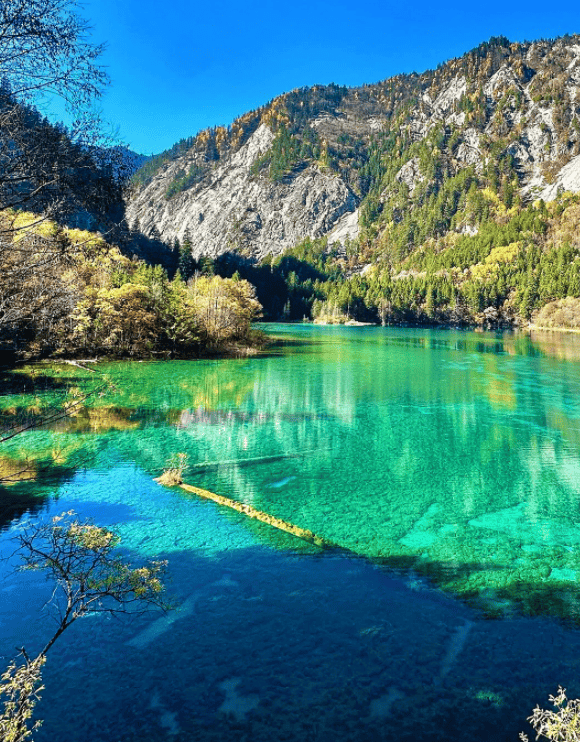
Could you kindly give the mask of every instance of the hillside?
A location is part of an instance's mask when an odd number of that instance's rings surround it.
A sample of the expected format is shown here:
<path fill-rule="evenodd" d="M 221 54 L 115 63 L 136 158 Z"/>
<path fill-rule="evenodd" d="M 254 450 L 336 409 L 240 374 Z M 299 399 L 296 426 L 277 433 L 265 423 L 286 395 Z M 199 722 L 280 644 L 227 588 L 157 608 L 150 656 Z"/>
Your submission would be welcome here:
<path fill-rule="evenodd" d="M 170 277 L 161 265 L 150 265 L 134 256 L 129 260 L 116 245 L 106 242 L 100 234 L 66 227 L 33 213 L 6 209 L 0 211 L 0 363 L 25 358 L 62 357 L 193 357 L 205 354 L 246 352 L 250 346 L 261 341 L 250 325 L 261 309 L 252 286 L 242 280 L 234 281 L 217 276 L 203 277 L 188 287 L 178 274 Z"/>
<path fill-rule="evenodd" d="M 351 89 L 332 85 L 295 90 L 236 120 L 230 127 L 204 131 L 152 159 L 135 175 L 127 212 L 128 221 L 146 233 L 173 245 L 177 239 L 193 257 L 218 258 L 218 271 L 237 269 L 257 284 L 260 298 L 271 318 L 330 315 L 369 320 L 513 323 L 527 318 L 534 309 L 574 288 L 576 283 L 545 294 L 534 289 L 538 277 L 531 279 L 526 301 L 520 273 L 538 267 L 541 253 L 558 246 L 544 239 L 580 187 L 580 36 L 513 44 L 504 38 L 492 39 L 472 51 L 422 74 L 400 75 L 376 84 Z M 547 211 L 543 203 L 560 200 L 565 192 L 567 202 Z M 268 286 L 262 268 L 279 275 Z M 575 259 L 577 249 L 571 243 L 567 261 Z"/>
<path fill-rule="evenodd" d="M 137 176 L 128 211 L 130 221 L 138 220 L 145 234 L 156 230 L 168 242 L 189 232 L 194 255 L 217 255 L 234 248 L 256 257 L 279 252 L 306 237 L 352 237 L 374 224 L 381 227 L 441 192 L 451 178 L 477 176 L 477 186 L 489 185 L 511 199 L 515 194 L 549 200 L 561 189 L 580 190 L 580 120 L 577 95 L 580 89 L 580 37 L 513 45 L 505 39 L 493 39 L 462 57 L 420 75 L 401 75 L 374 85 L 348 89 L 334 85 L 295 90 L 236 120 L 230 127 L 204 131 L 148 162 Z M 443 216 L 451 217 L 459 204 L 449 203 Z"/>

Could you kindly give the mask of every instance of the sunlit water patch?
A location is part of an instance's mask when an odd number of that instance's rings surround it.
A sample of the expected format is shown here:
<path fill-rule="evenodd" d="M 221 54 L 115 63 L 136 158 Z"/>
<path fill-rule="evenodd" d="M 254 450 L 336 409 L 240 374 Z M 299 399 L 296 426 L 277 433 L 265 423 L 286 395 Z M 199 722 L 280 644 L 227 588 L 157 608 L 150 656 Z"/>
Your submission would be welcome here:
<path fill-rule="evenodd" d="M 40 740 L 273 740 L 411 740 L 516 739 L 529 712 L 561 683 L 578 695 L 578 619 L 580 460 L 580 369 L 573 343 L 531 340 L 523 336 L 372 328 L 275 327 L 279 342 L 265 357 L 228 361 L 111 364 L 101 368 L 116 385 L 103 396 L 91 398 L 73 415 L 16 437 L 2 447 L 2 470 L 14 474 L 28 460 L 30 474 L 5 488 L 3 522 L 18 528 L 18 518 L 43 518 L 71 509 L 119 532 L 129 557 L 161 557 L 169 560 L 170 589 L 180 606 L 170 613 L 115 621 L 89 616 L 59 641 L 47 666 Z M 50 589 L 36 575 L 16 576 L 6 570 L 0 589 L 1 653 L 9 658 L 15 645 L 39 646 L 48 627 L 41 609 Z M 153 481 L 177 452 L 187 454 L 186 482 L 247 504 L 316 533 L 342 550 L 325 552 L 259 522 Z M 61 384 L 45 394 L 0 396 L 4 419 L 62 395 Z M 67 368 L 67 380 L 82 387 L 84 376 Z M 10 529 L 6 529 L 1 546 L 8 551 Z"/>

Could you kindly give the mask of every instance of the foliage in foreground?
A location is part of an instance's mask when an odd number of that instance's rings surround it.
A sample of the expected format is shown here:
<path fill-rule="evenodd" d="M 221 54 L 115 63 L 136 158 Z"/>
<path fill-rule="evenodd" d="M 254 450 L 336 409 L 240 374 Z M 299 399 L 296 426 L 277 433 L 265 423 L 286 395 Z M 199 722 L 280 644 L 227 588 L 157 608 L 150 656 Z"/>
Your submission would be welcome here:
<path fill-rule="evenodd" d="M 56 629 L 43 648 L 33 657 L 22 647 L 18 658 L 14 659 L 0 678 L 0 739 L 4 742 L 25 742 L 40 723 L 30 721 L 41 691 L 41 674 L 47 653 L 56 641 L 71 624 L 89 613 L 117 614 L 151 607 L 166 608 L 162 579 L 166 562 L 152 561 L 140 567 L 133 567 L 115 552 L 120 539 L 108 529 L 75 519 L 73 512 L 68 512 L 56 517 L 49 523 L 28 525 L 14 538 L 17 546 L 15 554 L 21 561 L 20 570 L 41 570 L 55 586 L 49 605 L 56 619 Z"/>
<path fill-rule="evenodd" d="M 536 739 L 542 738 L 555 742 L 580 742 L 580 699 L 567 699 L 565 688 L 559 687 L 558 695 L 548 697 L 557 711 L 547 710 L 536 707 L 528 720 L 537 734 Z M 528 742 L 528 736 L 522 733 L 519 738 L 524 742 Z"/>
<path fill-rule="evenodd" d="M 5 698 L 3 711 L 0 712 L 0 738 L 5 742 L 21 742 L 32 737 L 32 733 L 42 724 L 39 720 L 32 722 L 31 718 L 37 702 L 44 687 L 41 684 L 41 671 L 47 657 L 41 655 L 31 660 L 25 652 L 21 652 L 24 662 L 20 663 L 16 660 L 11 661 L 7 669 L 0 678 L 0 699 Z"/>
<path fill-rule="evenodd" d="M 93 42 L 90 24 L 79 14 L 80 4 L 75 0 L 3 0 L 0 4 L 0 67 L 2 74 L 0 91 L 0 207 L 32 208 L 53 214 L 75 213 L 96 206 L 93 202 L 108 194 L 116 202 L 120 196 L 119 188 L 115 188 L 104 161 L 110 140 L 104 133 L 94 106 L 108 85 L 109 77 L 101 62 L 104 46 Z M 52 125 L 43 116 L 56 96 L 71 114 L 72 124 L 68 129 L 62 125 Z M 95 145 L 103 146 L 101 157 Z"/>

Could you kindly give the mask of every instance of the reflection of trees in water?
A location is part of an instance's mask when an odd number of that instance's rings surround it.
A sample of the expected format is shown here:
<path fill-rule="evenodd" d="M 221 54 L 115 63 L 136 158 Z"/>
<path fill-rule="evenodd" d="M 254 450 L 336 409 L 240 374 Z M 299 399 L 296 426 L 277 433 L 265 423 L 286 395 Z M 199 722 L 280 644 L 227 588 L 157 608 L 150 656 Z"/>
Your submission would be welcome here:
<path fill-rule="evenodd" d="M 31 366 L 16 370 L 4 371 L 0 373 L 0 379 L 3 383 L 3 389 L 0 398 L 0 445 L 28 431 L 43 429 L 55 429 L 65 421 L 81 414 L 110 387 L 110 380 L 91 369 L 86 369 L 75 362 L 71 362 L 80 370 L 70 375 L 64 370 L 62 365 L 40 366 Z"/>
<path fill-rule="evenodd" d="M 38 462 L 28 459 L 17 459 L 4 456 L 0 456 L 0 482 L 5 486 L 13 485 L 19 482 L 36 480 L 38 476 Z"/>
<path fill-rule="evenodd" d="M 70 387 L 79 385 L 79 380 L 75 375 L 57 377 L 43 372 L 36 367 L 32 366 L 19 369 L 0 371 L 0 442 L 22 429 L 39 427 L 47 416 L 51 416 L 57 411 L 62 414 L 63 406 L 67 399 Z"/>
<path fill-rule="evenodd" d="M 41 456 L 18 459 L 1 456 L 0 461 L 0 475 L 2 479 L 0 486 L 0 530 L 8 525 L 14 520 L 20 518 L 26 513 L 35 513 L 40 511 L 47 505 L 49 498 L 54 498 L 60 487 L 73 477 L 75 472 L 75 467 L 58 460 Z"/>
<path fill-rule="evenodd" d="M 530 331 L 530 344 L 535 348 L 543 355 L 559 359 L 559 360 L 576 361 L 580 360 L 580 335 L 572 333 L 554 332 L 535 330 Z"/>
<path fill-rule="evenodd" d="M 577 437 L 573 421 L 564 412 L 566 398 L 574 391 L 559 368 L 559 387 L 544 382 L 554 367 L 506 365 L 503 357 L 487 353 L 467 375 L 464 368 L 451 369 L 443 376 L 440 363 L 425 363 L 411 374 L 411 362 L 372 376 L 346 353 L 342 363 L 303 372 L 302 359 L 268 360 L 257 368 L 257 383 L 244 405 L 253 412 L 213 417 L 206 409 L 189 418 L 190 426 L 207 424 L 203 440 L 205 460 L 224 458 L 230 462 L 199 484 L 223 491 L 373 558 L 410 559 L 414 568 L 432 577 L 446 589 L 479 597 L 490 612 L 507 610 L 515 604 L 524 612 L 538 612 L 543 600 L 546 612 L 564 615 L 577 606 L 577 590 L 567 582 L 566 572 L 551 572 L 550 562 L 570 571 L 579 568 L 566 535 L 577 527 L 569 520 L 580 504 L 576 485 L 580 464 L 568 444 Z M 302 452 L 301 457 L 236 466 L 231 461 L 259 454 Z M 474 523 L 479 517 L 499 513 L 484 527 Z"/>
<path fill-rule="evenodd" d="M 69 417 L 61 420 L 50 428 L 55 431 L 70 433 L 104 433 L 114 430 L 131 430 L 140 427 L 142 421 L 136 417 L 136 411 L 130 408 L 123 408 L 112 405 L 93 407 L 84 405 Z"/>
<path fill-rule="evenodd" d="M 466 375 L 465 368 L 450 368 L 442 376 L 440 364 L 425 363 L 413 369 L 413 361 L 385 368 L 382 374 L 367 370 L 359 355 L 355 361 L 346 351 L 343 363 L 325 363 L 324 352 L 304 374 L 304 356 L 256 362 L 252 391 L 244 395 L 242 408 L 190 408 L 180 413 L 178 449 L 190 452 L 190 463 L 243 459 L 307 452 L 298 468 L 303 477 L 313 482 L 301 507 L 303 513 L 321 498 L 339 502 L 388 495 L 406 502 L 396 520 L 402 537 L 426 508 L 423 504 L 439 497 L 442 486 L 446 489 L 445 506 L 454 518 L 465 522 L 499 503 L 505 506 L 528 500 L 537 511 L 552 508 L 553 492 L 571 508 L 577 501 L 564 462 L 566 452 L 561 439 L 548 431 L 562 403 L 551 385 L 531 384 L 519 367 L 504 368 L 492 354 Z M 220 475 L 230 488 L 246 493 L 261 493 L 264 488 L 264 468 L 228 465 Z M 231 386 L 232 365 L 220 376 L 219 365 L 208 370 L 212 387 Z M 572 421 L 561 412 L 558 427 L 564 435 L 578 436 Z M 342 485 L 327 492 L 325 479 Z M 208 378 L 202 373 L 198 380 L 201 388 L 207 388 Z M 164 446 L 157 466 L 163 466 L 168 446 Z M 577 471 L 577 461 L 568 458 L 567 465 Z M 153 441 L 148 437 L 147 456 L 151 455 Z M 336 354 L 331 347 L 326 352 L 330 361 Z M 294 463 L 286 474 L 296 474 Z M 284 470 L 272 473 L 283 478 Z M 512 415 L 520 415 L 515 426 Z M 142 415 L 133 412 L 133 421 Z M 266 491 L 267 498 L 277 493 Z"/>
<path fill-rule="evenodd" d="M 77 408 L 76 400 L 81 399 L 85 401 L 98 387 L 102 387 L 102 380 L 95 381 L 88 373 L 70 373 L 68 369 L 31 366 L 0 372 L 1 392 L 0 398 L 0 528 L 27 512 L 35 512 L 44 507 L 48 498 L 65 481 L 72 476 L 79 463 L 78 455 L 83 444 L 73 441 L 64 441 L 57 436 L 42 431 L 58 424 Z"/>
<path fill-rule="evenodd" d="M 553 612 L 575 605 L 575 591 L 566 582 L 577 567 L 569 535 L 576 527 L 571 521 L 580 504 L 578 447 L 580 435 L 573 412 L 579 384 L 574 365 L 561 364 L 532 351 L 529 339 L 515 336 L 467 340 L 457 352 L 457 337 L 401 338 L 401 342 L 332 342 L 312 344 L 287 356 L 238 361 L 188 363 L 118 364 L 119 388 L 55 427 L 66 440 L 77 441 L 87 459 L 106 448 L 158 475 L 172 454 L 186 452 L 191 466 L 184 478 L 191 483 L 247 503 L 314 532 L 357 553 L 394 564 L 400 562 L 430 576 L 451 591 L 482 598 L 491 612 L 518 604 L 523 611 L 535 611 L 540 599 L 531 586 L 547 581 L 541 592 Z M 529 361 L 505 355 L 512 342 L 516 356 L 530 355 Z"/>

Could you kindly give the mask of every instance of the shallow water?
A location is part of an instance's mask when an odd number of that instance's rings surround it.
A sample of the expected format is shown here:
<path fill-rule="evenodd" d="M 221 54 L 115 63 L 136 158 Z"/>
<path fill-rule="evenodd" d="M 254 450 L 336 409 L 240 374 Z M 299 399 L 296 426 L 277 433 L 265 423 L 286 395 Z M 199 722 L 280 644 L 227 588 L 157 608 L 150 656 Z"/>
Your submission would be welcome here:
<path fill-rule="evenodd" d="M 576 338 L 403 329 L 269 326 L 280 341 L 266 357 L 221 361 L 114 364 L 104 367 L 116 389 L 92 400 L 75 418 L 18 436 L 1 447 L 4 458 L 39 460 L 35 478 L 7 489 L 3 551 L 22 518 L 44 518 L 70 508 L 118 531 L 133 558 L 159 556 L 169 559 L 170 590 L 182 603 L 173 613 L 113 621 L 94 616 L 78 622 L 55 646 L 46 668 L 39 740 L 372 740 L 516 740 L 529 712 L 561 683 L 578 696 L 579 619 L 580 364 Z M 0 654 L 10 658 L 16 645 L 38 646 L 47 632 L 46 615 L 39 612 L 50 588 L 35 574 L 15 576 L 5 568 L 0 588 Z M 236 499 L 319 534 L 343 549 L 326 553 L 258 522 L 154 482 L 172 454 L 188 454 L 187 482 Z M 37 401 L 24 392 L 0 397 L 2 409 L 30 409 Z M 81 385 L 94 382 L 70 367 L 54 376 Z M 57 383 L 45 395 L 60 394 Z"/>

